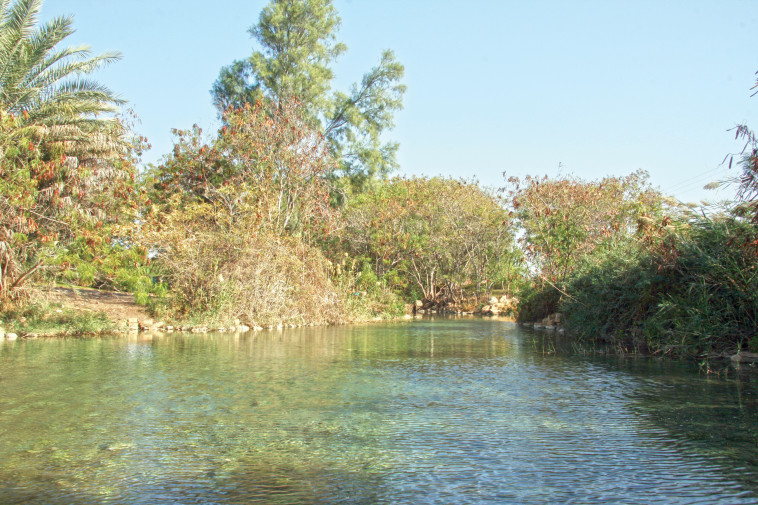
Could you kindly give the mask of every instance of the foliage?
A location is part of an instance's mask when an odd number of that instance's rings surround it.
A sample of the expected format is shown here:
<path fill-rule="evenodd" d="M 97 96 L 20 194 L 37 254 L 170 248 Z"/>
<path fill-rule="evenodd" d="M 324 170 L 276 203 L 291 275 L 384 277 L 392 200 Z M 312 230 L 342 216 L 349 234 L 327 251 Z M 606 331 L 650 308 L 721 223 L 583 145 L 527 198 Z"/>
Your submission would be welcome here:
<path fill-rule="evenodd" d="M 660 194 L 651 188 L 644 171 L 637 171 L 625 177 L 607 177 L 599 181 L 587 182 L 573 177 L 563 177 L 555 179 L 528 177 L 522 181 L 516 178 L 509 178 L 509 187 L 503 189 L 510 201 L 511 211 L 516 222 L 523 231 L 520 241 L 530 266 L 541 281 L 560 285 L 597 247 L 608 246 L 615 241 L 631 235 L 643 228 L 647 219 L 660 215 L 663 208 L 663 200 Z"/>
<path fill-rule="evenodd" d="M 66 154 L 80 156 L 80 164 L 104 156 L 119 148 L 123 150 L 121 126 L 112 117 L 121 101 L 111 91 L 94 81 L 82 77 L 120 58 L 119 53 L 113 52 L 92 56 L 87 46 L 64 48 L 57 47 L 63 40 L 74 32 L 72 17 L 56 17 L 37 28 L 37 19 L 43 0 L 17 0 L 11 5 L 10 1 L 3 1 L 0 9 L 0 109 L 8 114 L 23 117 L 17 127 L 35 129 L 39 137 L 43 136 L 39 130 L 43 130 L 47 142 L 63 142 L 66 146 Z"/>
<path fill-rule="evenodd" d="M 736 209 L 740 214 L 745 215 L 755 224 L 758 224 L 758 138 L 752 130 L 745 124 L 741 124 L 734 128 L 735 134 L 735 138 L 746 142 L 738 156 L 740 157 L 739 163 L 742 168 L 742 172 L 739 178 L 739 188 L 737 198 L 741 201 L 741 205 Z M 730 155 L 729 167 L 732 166 L 734 155 Z M 758 79 L 756 82 L 752 89 L 758 88 Z M 758 94 L 758 91 L 752 95 Z"/>
<path fill-rule="evenodd" d="M 149 198 L 140 234 L 143 245 L 158 252 L 154 262 L 165 271 L 170 290 L 168 297 L 169 308 L 177 316 L 224 322 L 239 318 L 251 324 L 301 324 L 307 322 L 337 322 L 343 318 L 339 295 L 331 284 L 328 264 L 321 253 L 308 243 L 312 236 L 329 232 L 332 212 L 328 204 L 328 190 L 325 179 L 333 164 L 323 137 L 313 131 L 302 118 L 300 105 L 292 100 L 277 105 L 262 101 L 227 112 L 224 124 L 216 138 L 207 143 L 201 141 L 201 131 L 179 132 L 179 141 L 165 163 L 148 174 Z"/>
<path fill-rule="evenodd" d="M 563 298 L 560 309 L 566 313 L 567 325 L 577 334 L 648 348 L 655 352 L 680 355 L 705 355 L 746 348 L 758 327 L 758 257 L 752 249 L 735 247 L 735 240 L 743 241 L 745 234 L 758 238 L 758 230 L 752 225 L 732 216 L 709 218 L 691 216 L 685 226 L 662 228 L 655 240 L 622 243 L 598 255 L 593 263 L 586 265 L 569 280 L 566 289 L 570 296 Z"/>
<path fill-rule="evenodd" d="M 151 212 L 159 216 L 162 209 L 173 205 L 202 204 L 209 211 L 201 217 L 210 221 L 208 225 L 242 233 L 307 234 L 315 225 L 329 221 L 330 211 L 325 177 L 334 165 L 323 137 L 312 130 L 302 118 L 300 105 L 292 100 L 276 106 L 259 102 L 225 113 L 225 124 L 210 143 L 202 143 L 200 128 L 195 127 L 193 131 L 177 131 L 179 141 L 165 163 L 149 174 Z M 171 200 L 173 194 L 179 200 Z"/>
<path fill-rule="evenodd" d="M 214 103 L 222 112 L 230 108 L 243 108 L 245 103 L 253 103 L 264 96 L 277 103 L 294 97 L 303 103 L 309 118 L 313 118 L 328 105 L 328 96 L 331 80 L 335 77 L 330 66 L 348 47 L 336 41 L 336 32 L 341 22 L 336 10 L 330 0 L 273 1 L 262 10 L 258 23 L 248 30 L 249 34 L 259 42 L 262 51 L 255 51 L 250 58 L 222 69 L 219 80 L 214 84 L 213 91 Z"/>
<path fill-rule="evenodd" d="M 133 184 L 134 169 L 130 159 L 112 160 L 110 167 L 89 169 L 78 164 L 76 158 L 67 156 L 60 145 L 46 143 L 44 131 L 19 127 L 19 118 L 0 112 L 0 153 L 2 157 L 0 191 L 0 297 L 4 299 L 14 299 L 24 295 L 23 285 L 37 269 L 45 263 L 51 263 L 54 256 L 77 244 L 94 247 L 108 237 L 113 224 L 124 215 L 124 206 L 128 201 Z"/>
<path fill-rule="evenodd" d="M 263 99 L 278 104 L 295 98 L 303 104 L 305 120 L 328 139 L 331 150 L 340 161 L 342 170 L 358 183 L 376 174 L 385 174 L 396 167 L 395 154 L 396 144 L 382 142 L 382 133 L 393 126 L 393 114 L 402 107 L 402 96 L 406 88 L 400 84 L 404 70 L 391 51 L 384 51 L 377 66 L 367 73 L 359 84 L 355 84 L 349 93 L 337 92 L 330 96 L 334 74 L 330 66 L 347 47 L 335 39 L 341 21 L 331 0 L 273 0 L 261 13 L 258 24 L 250 28 L 249 32 L 259 43 L 261 50 L 253 53 L 251 57 L 223 68 L 212 90 L 215 104 L 221 112 Z"/>
<path fill-rule="evenodd" d="M 77 237 L 74 242 L 56 255 L 51 261 L 51 265 L 57 268 L 55 278 L 67 284 L 132 293 L 137 304 L 153 307 L 155 302 L 166 297 L 167 293 L 166 285 L 161 280 L 165 273 L 158 265 L 152 262 L 145 247 L 133 245 L 127 245 L 111 240 L 103 236 L 96 236 L 88 242 L 84 237 Z"/>
<path fill-rule="evenodd" d="M 361 263 L 354 259 L 345 258 L 338 264 L 331 263 L 331 278 L 342 298 L 345 312 L 351 320 L 365 320 L 378 317 L 388 319 L 399 317 L 405 312 L 405 304 L 402 299 L 393 288 L 397 286 L 398 277 L 391 275 L 386 275 L 380 278 L 373 270 L 370 263 L 365 260 Z"/>
<path fill-rule="evenodd" d="M 530 322 L 539 321 L 551 314 L 559 311 L 560 304 L 562 293 L 553 285 L 541 283 L 529 282 L 524 282 L 519 286 L 518 295 L 519 304 L 516 319 L 520 322 Z"/>
<path fill-rule="evenodd" d="M 108 226 L 121 212 L 131 190 L 134 176 L 133 157 L 140 147 L 128 135 L 128 129 L 110 115 L 120 102 L 111 92 L 94 82 L 81 77 L 118 58 L 115 52 L 90 58 L 87 47 L 57 49 L 57 45 L 73 32 L 71 18 L 57 18 L 40 27 L 35 28 L 41 0 L 19 0 L 12 5 L 9 1 L 0 4 L 0 159 L 0 299 L 5 301 L 26 295 L 25 285 L 33 273 L 55 253 L 70 245 L 77 236 L 89 241 L 108 232 Z"/>
<path fill-rule="evenodd" d="M 343 213 L 344 227 L 339 233 L 340 247 L 351 256 L 365 261 L 380 278 L 396 279 L 394 287 L 407 292 L 418 289 L 422 297 L 433 300 L 444 289 L 451 295 L 462 296 L 463 285 L 473 285 L 474 290 L 490 287 L 496 281 L 510 282 L 518 273 L 516 266 L 518 255 L 514 250 L 507 216 L 495 198 L 474 183 L 440 178 L 395 178 L 390 181 L 375 184 L 371 190 L 352 199 Z"/>
<path fill-rule="evenodd" d="M 339 295 L 332 285 L 328 276 L 328 264 L 319 251 L 299 240 L 288 237 L 260 234 L 247 236 L 227 233 L 219 229 L 207 229 L 202 221 L 193 219 L 193 213 L 170 215 L 161 235 L 165 250 L 156 260 L 166 271 L 166 280 L 170 288 L 167 296 L 168 308 L 173 315 L 185 319 L 195 319 L 205 324 L 216 322 L 227 324 L 238 318 L 250 325 L 266 325 L 340 322 L 343 318 Z"/>

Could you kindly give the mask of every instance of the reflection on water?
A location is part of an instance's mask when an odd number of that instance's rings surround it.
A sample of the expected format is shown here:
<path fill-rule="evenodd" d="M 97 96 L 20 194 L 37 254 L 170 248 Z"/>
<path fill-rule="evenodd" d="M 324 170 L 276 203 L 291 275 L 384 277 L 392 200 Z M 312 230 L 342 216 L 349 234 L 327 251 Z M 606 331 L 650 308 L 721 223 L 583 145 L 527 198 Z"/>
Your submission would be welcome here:
<path fill-rule="evenodd" d="M 681 364 L 568 355 L 502 321 L 468 319 L 412 322 L 404 324 L 294 330 L 243 335 L 168 335 L 147 340 L 125 339 L 29 341 L 5 342 L 0 350 L 0 503 L 142 503 L 146 504 L 315 503 L 758 503 L 758 388 L 753 380 L 711 379 Z"/>

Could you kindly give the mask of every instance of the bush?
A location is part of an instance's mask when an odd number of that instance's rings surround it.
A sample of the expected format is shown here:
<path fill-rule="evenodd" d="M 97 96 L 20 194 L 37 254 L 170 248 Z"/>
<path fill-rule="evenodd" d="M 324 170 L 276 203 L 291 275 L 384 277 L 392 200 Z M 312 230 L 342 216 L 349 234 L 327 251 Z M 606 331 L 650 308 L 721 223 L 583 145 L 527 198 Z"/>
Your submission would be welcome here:
<path fill-rule="evenodd" d="M 754 346 L 755 333 L 758 326 L 758 257 L 750 246 L 757 235 L 755 227 L 734 217 L 727 216 L 716 219 L 692 218 L 685 229 L 671 230 L 654 243 L 628 243 L 594 256 L 592 261 L 568 280 L 565 290 L 571 295 L 560 300 L 560 310 L 566 313 L 566 324 L 574 334 L 622 344 L 644 345 L 654 352 L 679 355 L 704 355 L 734 351 Z"/>
<path fill-rule="evenodd" d="M 517 296 L 519 300 L 517 319 L 518 322 L 532 322 L 540 320 L 553 313 L 558 311 L 559 307 L 561 294 L 554 286 L 547 284 L 542 285 L 530 284 L 525 284 L 520 287 Z"/>
<path fill-rule="evenodd" d="M 171 313 L 176 316 L 204 323 L 228 323 L 238 318 L 250 325 L 300 324 L 311 323 L 337 323 L 344 319 L 340 296 L 329 279 L 327 262 L 318 250 L 294 238 L 259 235 L 254 237 L 226 236 L 216 233 L 196 233 L 181 240 L 173 240 L 171 249 L 157 260 L 166 269 L 169 286 L 166 302 Z"/>

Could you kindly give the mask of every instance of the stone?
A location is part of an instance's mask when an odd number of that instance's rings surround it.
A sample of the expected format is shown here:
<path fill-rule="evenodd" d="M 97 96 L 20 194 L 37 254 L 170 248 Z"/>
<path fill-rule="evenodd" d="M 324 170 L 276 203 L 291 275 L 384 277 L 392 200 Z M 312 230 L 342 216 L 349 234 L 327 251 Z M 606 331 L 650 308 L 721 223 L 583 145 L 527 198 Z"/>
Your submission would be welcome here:
<path fill-rule="evenodd" d="M 423 308 L 423 302 L 421 300 L 417 300 L 416 299 L 415 304 L 416 309 L 420 309 Z"/>
<path fill-rule="evenodd" d="M 250 327 L 246 325 L 240 324 L 238 324 L 235 328 L 236 331 L 239 332 L 246 332 L 250 330 Z"/>
<path fill-rule="evenodd" d="M 758 353 L 742 352 L 742 351 L 730 357 L 732 362 L 739 363 L 758 363 Z"/>
<path fill-rule="evenodd" d="M 495 305 L 499 303 L 499 300 L 495 297 L 493 296 L 489 298 L 488 303 L 490 305 Z"/>
<path fill-rule="evenodd" d="M 6 334 L 5 335 L 5 339 L 8 340 L 16 340 L 18 337 L 16 333 L 8 333 Z"/>
<path fill-rule="evenodd" d="M 560 325 L 563 321 L 563 315 L 560 313 L 553 313 L 548 316 L 541 321 L 541 324 L 548 326 L 556 326 Z"/>

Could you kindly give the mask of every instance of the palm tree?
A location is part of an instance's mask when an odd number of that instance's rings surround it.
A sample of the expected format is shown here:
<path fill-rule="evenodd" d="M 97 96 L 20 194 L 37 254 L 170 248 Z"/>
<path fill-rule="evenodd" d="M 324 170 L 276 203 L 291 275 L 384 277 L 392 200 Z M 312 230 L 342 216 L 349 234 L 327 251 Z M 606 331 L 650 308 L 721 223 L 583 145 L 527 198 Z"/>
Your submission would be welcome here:
<path fill-rule="evenodd" d="M 0 173 L 3 177 L 0 187 L 0 300 L 17 297 L 21 286 L 43 262 L 39 254 L 48 242 L 63 243 L 75 236 L 83 223 L 105 218 L 109 205 L 117 205 L 119 181 L 129 181 L 134 174 L 128 159 L 130 143 L 129 132 L 114 116 L 122 102 L 109 89 L 86 77 L 101 66 L 118 60 L 121 54 L 113 52 L 92 56 L 87 46 L 58 48 L 59 44 L 74 31 L 71 17 L 58 17 L 38 27 L 38 20 L 43 0 L 0 0 Z"/>
<path fill-rule="evenodd" d="M 123 132 L 114 127 L 113 114 L 123 102 L 108 89 L 85 76 L 102 66 L 120 59 L 120 53 L 108 52 L 93 57 L 88 46 L 79 46 L 60 49 L 57 45 L 74 32 L 71 17 L 57 17 L 38 27 L 38 17 L 43 0 L 0 0 L 0 111 L 25 118 L 23 124 L 43 130 L 47 141 L 68 141 L 77 143 L 79 153 L 84 145 L 102 151 L 105 147 L 114 148 Z"/>

